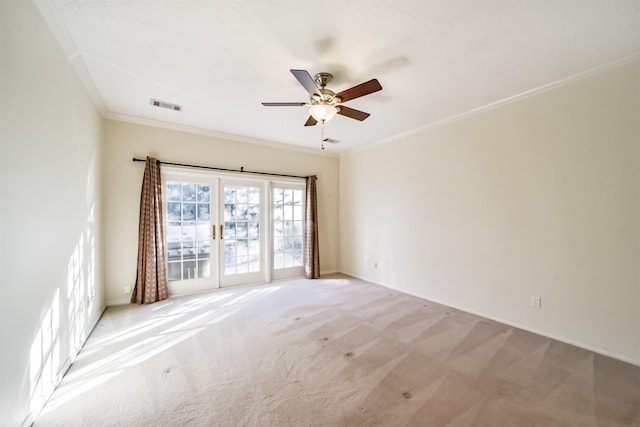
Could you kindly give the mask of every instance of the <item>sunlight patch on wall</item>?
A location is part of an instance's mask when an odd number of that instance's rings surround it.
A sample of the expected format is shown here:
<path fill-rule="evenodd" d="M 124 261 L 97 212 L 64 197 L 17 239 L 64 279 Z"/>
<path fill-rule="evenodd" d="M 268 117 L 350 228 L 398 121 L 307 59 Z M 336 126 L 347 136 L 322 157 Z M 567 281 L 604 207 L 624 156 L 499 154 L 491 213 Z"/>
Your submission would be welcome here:
<path fill-rule="evenodd" d="M 71 335 L 69 341 L 70 354 L 76 354 L 82 346 L 88 334 L 87 314 L 93 312 L 95 297 L 96 252 L 95 237 L 95 205 L 93 205 L 87 218 L 85 230 L 79 237 L 76 245 L 68 263 L 67 280 L 68 317 L 71 328 Z"/>
<path fill-rule="evenodd" d="M 30 362 L 29 366 L 30 374 L 30 413 L 37 414 L 53 391 L 54 387 L 58 383 L 59 379 L 57 371 L 60 361 L 60 343 L 59 336 L 60 314 L 60 293 L 58 288 L 55 293 L 42 320 L 41 324 L 32 343 L 30 351 Z"/>
<path fill-rule="evenodd" d="M 29 414 L 37 415 L 54 391 L 72 360 L 81 348 L 89 332 L 89 319 L 94 310 L 96 276 L 95 204 L 91 209 L 86 222 L 86 227 L 78 238 L 67 264 L 67 281 L 63 299 L 61 299 L 61 287 L 57 288 L 42 319 L 31 346 L 29 365 L 30 397 Z M 68 341 L 61 334 L 60 327 L 65 313 L 67 317 L 66 324 L 69 332 Z M 61 355 L 69 355 L 63 361 Z M 67 346 L 67 351 L 63 351 L 63 346 Z"/>

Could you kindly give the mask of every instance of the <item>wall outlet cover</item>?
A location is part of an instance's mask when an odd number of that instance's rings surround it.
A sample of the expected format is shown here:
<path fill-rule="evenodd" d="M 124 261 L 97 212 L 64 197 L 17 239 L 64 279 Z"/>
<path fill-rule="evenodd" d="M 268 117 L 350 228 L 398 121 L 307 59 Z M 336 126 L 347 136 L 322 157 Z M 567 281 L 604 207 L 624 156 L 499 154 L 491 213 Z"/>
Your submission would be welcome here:
<path fill-rule="evenodd" d="M 541 297 L 537 296 L 532 296 L 531 299 L 531 306 L 535 308 L 540 308 L 541 306 Z"/>

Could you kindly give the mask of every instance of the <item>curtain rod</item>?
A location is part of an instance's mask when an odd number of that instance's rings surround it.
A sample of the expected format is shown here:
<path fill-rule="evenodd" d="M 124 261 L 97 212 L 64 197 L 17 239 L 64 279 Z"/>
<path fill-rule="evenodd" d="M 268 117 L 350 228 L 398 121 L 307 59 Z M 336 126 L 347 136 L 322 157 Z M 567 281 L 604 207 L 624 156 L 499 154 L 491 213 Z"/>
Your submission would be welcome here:
<path fill-rule="evenodd" d="M 232 169 L 216 167 L 188 164 L 177 163 L 171 162 L 159 161 L 160 164 L 175 166 L 179 166 L 193 168 L 212 170 L 253 174 L 262 175 L 283 177 L 294 178 L 298 178 L 305 179 L 309 176 L 301 176 L 282 174 L 245 170 L 243 166 L 239 169 Z M 135 162 L 146 162 L 146 159 L 140 159 L 134 157 L 133 160 Z"/>

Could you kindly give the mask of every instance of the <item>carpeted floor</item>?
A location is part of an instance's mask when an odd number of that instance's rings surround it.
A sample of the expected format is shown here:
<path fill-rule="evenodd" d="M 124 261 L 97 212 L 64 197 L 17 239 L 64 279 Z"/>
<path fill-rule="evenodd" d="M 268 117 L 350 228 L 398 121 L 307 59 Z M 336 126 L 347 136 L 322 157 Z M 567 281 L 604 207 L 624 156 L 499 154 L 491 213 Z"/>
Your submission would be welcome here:
<path fill-rule="evenodd" d="M 185 297 L 177 297 L 148 306 L 109 307 L 76 360 L 36 422 L 34 426 L 497 426 L 640 426 L 640 368 L 540 336 L 346 276 L 335 276 L 315 281 L 295 280 L 254 287 L 232 289 Z"/>

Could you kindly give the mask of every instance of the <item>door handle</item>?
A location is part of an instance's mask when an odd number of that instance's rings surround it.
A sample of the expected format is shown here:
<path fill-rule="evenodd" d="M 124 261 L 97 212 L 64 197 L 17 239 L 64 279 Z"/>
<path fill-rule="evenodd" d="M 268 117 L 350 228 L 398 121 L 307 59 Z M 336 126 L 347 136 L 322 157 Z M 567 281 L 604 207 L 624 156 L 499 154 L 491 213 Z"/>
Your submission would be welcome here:
<path fill-rule="evenodd" d="M 223 240 L 223 235 L 224 225 L 222 224 L 220 224 L 220 240 Z"/>
<path fill-rule="evenodd" d="M 215 240 L 216 238 L 216 227 L 214 224 L 212 227 L 212 240 Z"/>

